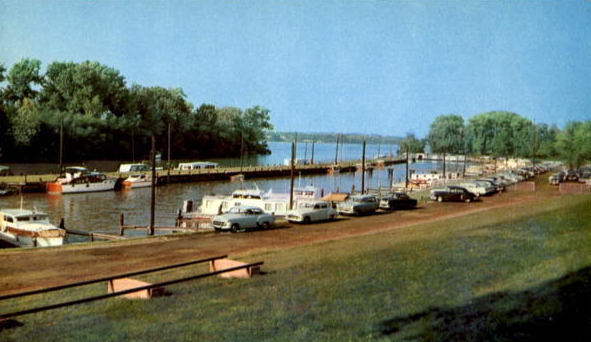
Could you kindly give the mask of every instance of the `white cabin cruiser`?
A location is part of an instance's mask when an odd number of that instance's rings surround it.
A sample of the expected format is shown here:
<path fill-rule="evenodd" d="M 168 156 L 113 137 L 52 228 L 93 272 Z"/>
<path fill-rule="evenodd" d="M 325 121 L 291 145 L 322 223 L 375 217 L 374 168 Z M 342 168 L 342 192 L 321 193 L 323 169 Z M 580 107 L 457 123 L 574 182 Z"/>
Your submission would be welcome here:
<path fill-rule="evenodd" d="M 44 213 L 29 210 L 19 209 L 0 209 L 0 239 L 14 246 L 40 247 L 55 246 L 62 246 L 66 232 L 64 229 L 55 226 L 49 222 L 48 216 Z"/>
<path fill-rule="evenodd" d="M 198 212 L 199 215 L 215 215 L 226 212 L 232 207 L 244 205 L 251 206 L 255 206 L 261 208 L 266 212 L 279 216 L 285 216 L 289 208 L 290 195 L 287 193 L 273 193 L 272 190 L 265 192 L 257 188 L 253 189 L 247 189 L 235 190 L 230 196 L 208 195 L 204 196 Z M 294 207 L 299 202 L 318 199 L 320 196 L 318 189 L 312 186 L 294 188 L 293 201 L 294 199 Z M 188 212 L 183 212 L 183 216 L 190 216 Z"/>
<path fill-rule="evenodd" d="M 64 175 L 59 177 L 56 181 L 47 183 L 47 192 L 51 194 L 79 193 L 84 192 L 93 192 L 114 190 L 116 181 L 114 178 L 108 178 L 105 174 L 96 172 L 90 172 L 84 167 L 67 167 L 65 170 Z"/>

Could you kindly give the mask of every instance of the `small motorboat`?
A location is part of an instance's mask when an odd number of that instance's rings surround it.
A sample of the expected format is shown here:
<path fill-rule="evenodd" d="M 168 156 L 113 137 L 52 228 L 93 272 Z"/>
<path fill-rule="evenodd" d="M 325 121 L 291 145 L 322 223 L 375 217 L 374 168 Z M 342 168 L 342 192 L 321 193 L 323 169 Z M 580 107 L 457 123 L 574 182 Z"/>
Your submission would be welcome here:
<path fill-rule="evenodd" d="M 65 229 L 57 227 L 50 223 L 47 214 L 33 210 L 17 209 L 0 209 L 0 239 L 12 245 L 17 246 L 36 247 L 59 246 L 63 245 L 66 234 Z"/>
<path fill-rule="evenodd" d="M 122 182 L 123 187 L 126 189 L 145 187 L 150 187 L 152 184 L 152 177 L 151 175 L 141 174 L 132 174 Z"/>

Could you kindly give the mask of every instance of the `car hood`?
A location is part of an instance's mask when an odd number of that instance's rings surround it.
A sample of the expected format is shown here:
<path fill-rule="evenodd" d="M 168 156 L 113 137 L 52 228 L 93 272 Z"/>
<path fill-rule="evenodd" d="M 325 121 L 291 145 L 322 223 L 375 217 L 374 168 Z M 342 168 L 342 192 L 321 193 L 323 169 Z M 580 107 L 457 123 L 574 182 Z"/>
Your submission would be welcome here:
<path fill-rule="evenodd" d="M 218 215 L 213 217 L 213 220 L 216 221 L 228 221 L 234 219 L 245 217 L 245 215 L 230 213 L 225 213 L 227 214 Z"/>

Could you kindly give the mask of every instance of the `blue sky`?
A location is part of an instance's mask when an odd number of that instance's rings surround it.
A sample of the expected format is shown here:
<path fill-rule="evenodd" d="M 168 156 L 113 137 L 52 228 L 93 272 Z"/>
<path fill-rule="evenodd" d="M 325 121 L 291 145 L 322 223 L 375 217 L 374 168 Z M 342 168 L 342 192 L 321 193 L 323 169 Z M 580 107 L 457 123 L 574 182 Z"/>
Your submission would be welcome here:
<path fill-rule="evenodd" d="M 205 103 L 243 108 L 261 105 L 271 110 L 272 122 L 277 130 L 402 135 L 409 131 L 424 137 L 434 117 L 443 114 L 458 114 L 466 118 L 491 110 L 512 111 L 536 121 L 563 126 L 568 120 L 591 120 L 591 1 L 199 1 L 0 1 L 0 62 L 9 67 L 22 58 L 39 58 L 45 66 L 54 61 L 96 61 L 119 70 L 130 85 L 180 87 L 195 106 Z"/>

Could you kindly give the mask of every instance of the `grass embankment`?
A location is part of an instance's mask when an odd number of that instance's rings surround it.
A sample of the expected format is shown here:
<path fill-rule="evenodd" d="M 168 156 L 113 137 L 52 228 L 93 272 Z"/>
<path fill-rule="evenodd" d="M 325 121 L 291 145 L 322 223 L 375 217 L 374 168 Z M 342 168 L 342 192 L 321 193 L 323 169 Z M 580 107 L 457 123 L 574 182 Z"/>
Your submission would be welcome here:
<path fill-rule="evenodd" d="M 590 196 L 564 196 L 545 199 L 534 206 L 517 206 L 423 224 L 382 233 L 278 251 L 271 251 L 238 257 L 247 261 L 264 260 L 266 275 L 247 280 L 209 279 L 170 287 L 171 296 L 144 301 L 113 299 L 21 317 L 26 326 L 0 332 L 0 340 L 28 341 L 278 341 L 589 341 L 591 251 Z M 32 297 L 36 305 L 104 293 L 106 285 L 100 285 Z M 196 268 L 166 272 L 141 279 L 162 281 L 196 273 L 205 269 Z M 0 313 L 34 305 L 21 300 L 1 304 Z"/>

